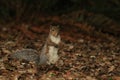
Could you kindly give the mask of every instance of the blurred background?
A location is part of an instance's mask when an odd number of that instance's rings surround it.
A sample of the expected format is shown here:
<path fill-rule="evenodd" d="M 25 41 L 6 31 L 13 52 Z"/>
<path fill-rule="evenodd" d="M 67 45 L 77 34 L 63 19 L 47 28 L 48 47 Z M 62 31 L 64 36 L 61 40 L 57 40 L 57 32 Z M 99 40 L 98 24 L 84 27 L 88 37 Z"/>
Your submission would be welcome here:
<path fill-rule="evenodd" d="M 119 36 L 120 30 L 120 8 L 120 0 L 81 0 L 0 0 L 0 24 L 1 26 L 6 25 L 18 25 L 23 23 L 25 24 L 40 25 L 44 23 L 44 24 L 53 23 L 53 22 L 57 24 L 66 25 L 70 26 L 76 23 L 88 25 L 83 29 L 87 29 L 89 25 L 92 29 L 89 30 L 96 30 L 104 32 L 102 33 L 107 33 L 111 35 Z M 82 27 L 80 26 L 79 26 L 80 28 Z"/>
<path fill-rule="evenodd" d="M 89 0 L 0 0 L 0 23 L 3 23 L 11 21 L 27 21 L 36 19 L 40 15 L 46 14 L 47 15 L 61 15 L 66 13 L 70 13 L 74 11 L 79 11 L 77 10 L 81 11 L 82 10 L 95 13 L 98 14 L 102 14 L 115 20 L 118 22 L 120 22 L 119 17 L 120 19 L 120 1 L 118 0 L 91 0 L 93 1 Z"/>

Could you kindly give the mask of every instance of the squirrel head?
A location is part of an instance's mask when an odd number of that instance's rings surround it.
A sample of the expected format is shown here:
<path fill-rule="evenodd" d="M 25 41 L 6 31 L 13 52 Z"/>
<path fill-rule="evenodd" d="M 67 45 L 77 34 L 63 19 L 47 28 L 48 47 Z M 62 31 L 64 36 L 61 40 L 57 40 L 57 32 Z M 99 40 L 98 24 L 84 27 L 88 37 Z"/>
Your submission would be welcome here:
<path fill-rule="evenodd" d="M 58 24 L 57 26 L 50 25 L 50 35 L 52 35 L 56 37 L 59 35 L 60 28 Z"/>

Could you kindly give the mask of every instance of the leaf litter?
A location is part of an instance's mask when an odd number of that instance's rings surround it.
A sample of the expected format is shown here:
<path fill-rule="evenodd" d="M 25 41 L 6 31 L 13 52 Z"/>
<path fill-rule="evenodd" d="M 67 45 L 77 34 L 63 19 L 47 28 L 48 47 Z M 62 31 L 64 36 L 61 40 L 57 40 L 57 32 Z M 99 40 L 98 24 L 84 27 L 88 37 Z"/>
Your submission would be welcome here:
<path fill-rule="evenodd" d="M 48 23 L 44 23 L 38 26 L 34 25 L 30 25 L 30 26 L 28 24 L 24 25 L 14 25 L 15 27 L 4 28 L 4 26 L 0 32 L 0 80 L 111 80 L 119 80 L 120 78 L 120 47 L 119 40 L 117 37 L 109 35 L 105 33 L 99 32 L 93 36 L 93 32 L 89 31 L 90 30 L 94 31 L 94 29 L 89 24 L 76 22 L 74 18 L 73 21 L 68 19 L 64 22 L 64 17 L 60 17 L 54 16 L 56 17 L 49 17 L 43 20 L 45 21 L 50 20 L 50 22 Z M 60 33 L 63 41 L 68 45 L 63 48 L 59 53 L 60 55 L 60 59 L 56 65 L 46 66 L 36 66 L 33 62 L 29 62 L 22 60 L 23 61 L 15 60 L 9 60 L 9 58 L 7 58 L 8 55 L 13 53 L 14 51 L 26 48 L 31 48 L 39 51 L 44 43 L 49 31 L 49 24 L 53 22 L 54 22 L 63 26 Z M 26 27 L 26 25 L 29 26 L 29 27 Z"/>

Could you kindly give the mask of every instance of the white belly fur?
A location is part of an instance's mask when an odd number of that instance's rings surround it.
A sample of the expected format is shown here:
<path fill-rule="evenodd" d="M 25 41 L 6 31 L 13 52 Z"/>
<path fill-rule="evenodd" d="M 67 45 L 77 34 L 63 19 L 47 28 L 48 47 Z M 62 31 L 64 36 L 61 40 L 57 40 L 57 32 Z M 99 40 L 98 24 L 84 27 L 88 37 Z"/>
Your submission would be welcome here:
<path fill-rule="evenodd" d="M 60 36 L 55 37 L 51 35 L 50 36 L 51 41 L 57 44 L 59 44 L 61 40 Z"/>
<path fill-rule="evenodd" d="M 58 61 L 59 58 L 58 53 L 58 49 L 60 49 L 53 46 L 49 46 L 49 50 L 48 54 L 49 58 L 48 63 L 51 64 L 51 63 L 54 64 Z M 55 43 L 55 44 L 59 44 L 61 40 L 60 36 L 55 37 L 51 35 L 50 36 L 51 41 Z"/>
<path fill-rule="evenodd" d="M 53 64 L 57 62 L 59 58 L 58 53 L 58 48 L 56 48 L 53 46 L 49 46 L 49 51 L 48 56 L 49 54 L 49 59 L 48 63 L 50 64 L 51 62 Z"/>

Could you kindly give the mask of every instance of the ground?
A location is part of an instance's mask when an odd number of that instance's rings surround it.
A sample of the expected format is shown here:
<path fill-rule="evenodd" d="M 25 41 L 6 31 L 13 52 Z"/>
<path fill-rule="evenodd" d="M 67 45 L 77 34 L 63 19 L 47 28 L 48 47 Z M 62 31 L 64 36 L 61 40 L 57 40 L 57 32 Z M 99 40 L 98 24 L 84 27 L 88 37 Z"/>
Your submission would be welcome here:
<path fill-rule="evenodd" d="M 39 21 L 37 25 L 30 23 L 13 24 L 9 24 L 1 26 L 0 33 L 0 80 L 52 80 L 120 80 L 120 45 L 119 38 L 113 35 L 109 35 L 109 34 L 97 31 L 91 27 L 92 26 L 83 22 L 82 23 L 69 18 L 65 15 L 61 17 L 57 16 L 47 17 L 43 17 L 41 16 Z M 60 25 L 62 27 L 60 33 L 63 42 L 65 42 L 67 46 L 63 47 L 64 48 L 59 51 L 60 57 L 59 62 L 63 64 L 61 65 L 60 65 L 56 63 L 56 65 L 52 65 L 39 67 L 33 63 L 24 61 L 20 61 L 16 60 L 12 61 L 7 58 L 8 55 L 12 54 L 17 50 L 19 50 L 29 48 L 36 49 L 34 50 L 40 51 L 41 48 L 45 41 L 47 36 L 49 33 L 49 26 L 52 22 L 53 23 Z"/>

